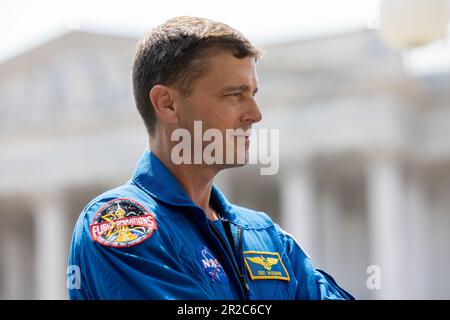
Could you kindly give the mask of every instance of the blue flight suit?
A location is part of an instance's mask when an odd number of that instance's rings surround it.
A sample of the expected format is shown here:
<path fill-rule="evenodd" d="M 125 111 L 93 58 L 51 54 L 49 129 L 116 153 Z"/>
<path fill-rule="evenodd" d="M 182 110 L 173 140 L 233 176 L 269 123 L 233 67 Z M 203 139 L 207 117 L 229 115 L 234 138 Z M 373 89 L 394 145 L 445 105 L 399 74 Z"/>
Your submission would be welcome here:
<path fill-rule="evenodd" d="M 132 179 L 124 185 L 106 192 L 90 202 L 82 212 L 75 226 L 69 256 L 69 265 L 77 267 L 80 273 L 79 285 L 69 289 L 70 299 L 354 299 L 351 295 L 343 289 L 326 272 L 313 268 L 309 258 L 291 236 L 285 232 L 265 214 L 231 204 L 215 185 L 212 189 L 210 203 L 221 216 L 220 220 L 210 222 L 202 209 L 193 203 L 177 180 L 155 155 L 147 150 L 138 162 Z"/>

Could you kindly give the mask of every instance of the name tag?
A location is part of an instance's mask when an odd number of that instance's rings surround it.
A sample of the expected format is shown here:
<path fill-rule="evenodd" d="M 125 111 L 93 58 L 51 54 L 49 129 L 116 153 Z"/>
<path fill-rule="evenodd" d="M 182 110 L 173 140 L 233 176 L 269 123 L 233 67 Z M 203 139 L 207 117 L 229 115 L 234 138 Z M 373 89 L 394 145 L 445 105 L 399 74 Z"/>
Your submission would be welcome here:
<path fill-rule="evenodd" d="M 275 252 L 249 251 L 245 251 L 244 256 L 245 264 L 252 280 L 279 280 L 290 281 L 290 277 L 281 258 L 279 253 Z"/>

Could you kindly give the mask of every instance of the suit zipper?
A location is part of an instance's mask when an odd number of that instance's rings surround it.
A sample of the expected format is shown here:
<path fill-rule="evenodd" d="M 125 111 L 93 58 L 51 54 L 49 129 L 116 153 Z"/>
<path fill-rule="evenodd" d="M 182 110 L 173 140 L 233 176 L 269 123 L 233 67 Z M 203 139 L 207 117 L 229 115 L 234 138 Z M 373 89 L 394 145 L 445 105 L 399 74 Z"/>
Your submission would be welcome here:
<path fill-rule="evenodd" d="M 237 251 L 238 249 L 237 257 L 240 263 L 240 270 L 239 275 L 245 287 L 245 292 L 247 297 L 249 290 L 249 286 L 245 277 L 244 258 L 243 254 L 242 237 L 242 228 L 241 226 L 237 226 L 238 230 L 238 242 Z"/>
<path fill-rule="evenodd" d="M 248 285 L 243 275 L 238 266 L 232 253 L 229 252 L 228 247 L 226 244 L 225 240 L 220 233 L 215 227 L 211 221 L 208 221 L 210 228 L 213 232 L 216 237 L 218 238 L 224 249 L 232 262 L 233 267 L 238 276 L 239 282 L 240 282 L 240 286 L 244 299 L 247 300 L 247 296 L 249 289 Z"/>

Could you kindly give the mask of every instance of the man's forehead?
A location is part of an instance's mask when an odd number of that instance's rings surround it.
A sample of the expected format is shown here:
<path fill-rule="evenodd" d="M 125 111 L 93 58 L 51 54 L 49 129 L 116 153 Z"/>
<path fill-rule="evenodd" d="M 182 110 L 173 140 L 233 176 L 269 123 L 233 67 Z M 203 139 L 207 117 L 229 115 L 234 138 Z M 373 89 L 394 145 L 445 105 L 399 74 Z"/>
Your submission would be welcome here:
<path fill-rule="evenodd" d="M 237 58 L 230 53 L 222 53 L 212 56 L 210 60 L 211 70 L 216 72 L 233 73 L 239 73 L 243 74 L 248 73 L 256 73 L 255 58 L 251 57 Z"/>
<path fill-rule="evenodd" d="M 209 69 L 203 78 L 204 84 L 222 88 L 234 86 L 256 86 L 258 81 L 256 69 L 255 60 L 253 57 L 237 58 L 231 54 L 221 53 L 213 56 L 209 61 Z"/>

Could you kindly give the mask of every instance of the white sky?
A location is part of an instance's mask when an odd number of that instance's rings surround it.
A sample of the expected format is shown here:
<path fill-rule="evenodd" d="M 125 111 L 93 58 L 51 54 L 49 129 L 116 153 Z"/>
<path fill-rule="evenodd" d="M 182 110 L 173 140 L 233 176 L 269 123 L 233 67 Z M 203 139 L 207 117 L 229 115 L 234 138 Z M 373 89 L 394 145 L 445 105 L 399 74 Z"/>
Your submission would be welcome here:
<path fill-rule="evenodd" d="M 60 34 L 75 29 L 95 31 L 140 37 L 151 28 L 176 15 L 194 15 L 224 22 L 239 30 L 257 44 L 276 42 L 297 38 L 306 38 L 326 34 L 330 34 L 365 28 L 373 21 L 379 0 L 277 0 L 273 1 L 259 0 L 227 0 L 223 1 L 205 0 L 161 0 L 157 1 L 147 0 L 130 0 L 124 1 L 108 0 L 0 0 L 0 62 Z"/>

